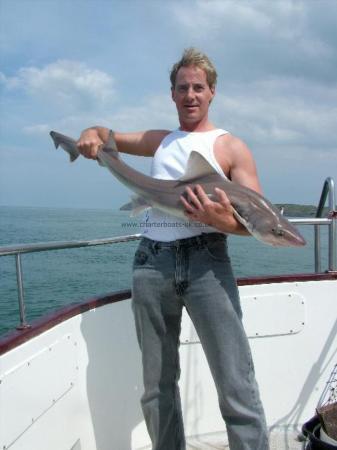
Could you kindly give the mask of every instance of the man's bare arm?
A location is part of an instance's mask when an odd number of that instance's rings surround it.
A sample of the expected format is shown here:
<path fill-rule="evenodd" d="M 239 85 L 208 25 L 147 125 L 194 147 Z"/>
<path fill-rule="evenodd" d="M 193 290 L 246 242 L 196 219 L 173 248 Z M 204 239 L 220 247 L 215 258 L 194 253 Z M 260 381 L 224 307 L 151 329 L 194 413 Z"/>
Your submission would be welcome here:
<path fill-rule="evenodd" d="M 261 194 L 262 194 L 262 191 L 258 177 L 256 166 L 253 156 L 251 152 L 244 142 L 239 139 L 233 136 L 229 146 L 230 164 L 230 179 L 235 182 L 251 189 Z"/>
<path fill-rule="evenodd" d="M 147 131 L 128 133 L 114 132 L 114 138 L 116 142 L 118 150 L 124 153 L 141 156 L 153 156 L 160 143 L 169 132 L 166 130 L 151 130 Z M 96 159 L 98 148 L 108 140 L 110 130 L 108 128 L 96 126 L 83 130 L 77 144 L 79 150 L 86 158 Z"/>

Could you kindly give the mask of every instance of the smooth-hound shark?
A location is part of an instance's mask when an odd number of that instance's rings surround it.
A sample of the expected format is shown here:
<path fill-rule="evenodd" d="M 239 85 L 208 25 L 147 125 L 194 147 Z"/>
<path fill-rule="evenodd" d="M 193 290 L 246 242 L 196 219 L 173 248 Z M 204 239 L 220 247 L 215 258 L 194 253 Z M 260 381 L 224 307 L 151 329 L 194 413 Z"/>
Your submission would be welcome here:
<path fill-rule="evenodd" d="M 105 166 L 121 182 L 137 194 L 134 203 L 138 212 L 142 209 L 154 207 L 178 217 L 186 219 L 180 196 L 185 194 L 186 187 L 189 186 L 193 189 L 197 184 L 201 185 L 210 199 L 216 201 L 217 197 L 214 190 L 216 187 L 222 189 L 230 200 L 235 216 L 255 238 L 267 244 L 275 246 L 302 246 L 306 243 L 304 239 L 294 226 L 289 222 L 271 202 L 256 192 L 237 183 L 227 180 L 217 173 L 202 155 L 196 151 L 192 151 L 189 158 L 185 174 L 177 180 L 164 180 L 152 178 L 137 171 L 126 164 L 119 158 L 116 144 L 111 133 L 108 142 L 97 151 L 97 159 L 99 164 Z M 70 160 L 74 161 L 80 154 L 75 140 L 52 130 L 50 134 L 56 147 L 61 146 L 70 156 Z"/>

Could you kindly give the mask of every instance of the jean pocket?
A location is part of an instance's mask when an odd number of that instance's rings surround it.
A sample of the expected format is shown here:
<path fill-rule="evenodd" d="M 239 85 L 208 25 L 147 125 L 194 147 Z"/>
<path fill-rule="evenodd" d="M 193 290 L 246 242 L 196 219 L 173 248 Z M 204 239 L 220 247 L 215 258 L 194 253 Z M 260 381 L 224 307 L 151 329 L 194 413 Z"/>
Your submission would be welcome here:
<path fill-rule="evenodd" d="M 218 261 L 227 262 L 230 260 L 228 254 L 227 249 L 227 245 L 226 241 L 222 240 L 213 240 L 215 241 L 210 241 L 205 243 L 205 248 L 207 252 L 208 255 L 214 260 Z"/>
<path fill-rule="evenodd" d="M 150 245 L 147 244 L 142 241 L 141 241 L 135 253 L 133 264 L 133 268 L 137 268 L 148 267 L 152 265 L 153 263 L 153 253 Z"/>

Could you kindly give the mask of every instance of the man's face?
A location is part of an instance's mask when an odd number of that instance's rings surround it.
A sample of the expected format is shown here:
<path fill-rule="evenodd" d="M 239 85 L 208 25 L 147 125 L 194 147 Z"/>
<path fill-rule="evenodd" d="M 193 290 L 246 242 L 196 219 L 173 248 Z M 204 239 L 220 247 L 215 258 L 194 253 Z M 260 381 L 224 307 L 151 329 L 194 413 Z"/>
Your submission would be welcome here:
<path fill-rule="evenodd" d="M 215 89 L 208 86 L 206 74 L 200 67 L 193 66 L 189 66 L 187 67 L 181 67 L 178 71 L 175 86 L 172 90 L 172 98 L 176 105 L 180 122 L 182 128 L 186 127 L 187 129 L 194 125 L 208 120 L 208 111 L 210 103 L 215 94 Z"/>

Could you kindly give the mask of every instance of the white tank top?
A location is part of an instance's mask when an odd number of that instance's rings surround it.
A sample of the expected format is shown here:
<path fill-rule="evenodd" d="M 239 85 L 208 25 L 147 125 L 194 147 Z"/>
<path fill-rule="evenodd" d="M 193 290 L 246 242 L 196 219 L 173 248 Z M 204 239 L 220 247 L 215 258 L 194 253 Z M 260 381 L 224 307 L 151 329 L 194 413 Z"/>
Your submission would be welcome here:
<path fill-rule="evenodd" d="M 174 131 L 165 137 L 158 148 L 153 158 L 151 170 L 151 176 L 155 178 L 169 180 L 180 178 L 185 172 L 189 156 L 192 151 L 197 151 L 207 160 L 222 177 L 226 178 L 214 155 L 213 149 L 215 140 L 220 136 L 229 133 L 221 129 L 216 129 L 205 132 L 187 132 L 179 130 Z M 188 221 L 166 213 L 156 208 L 153 208 L 147 211 L 143 225 L 143 236 L 158 241 L 170 241 L 187 238 L 205 233 L 219 231 L 214 228 L 198 222 Z"/>

